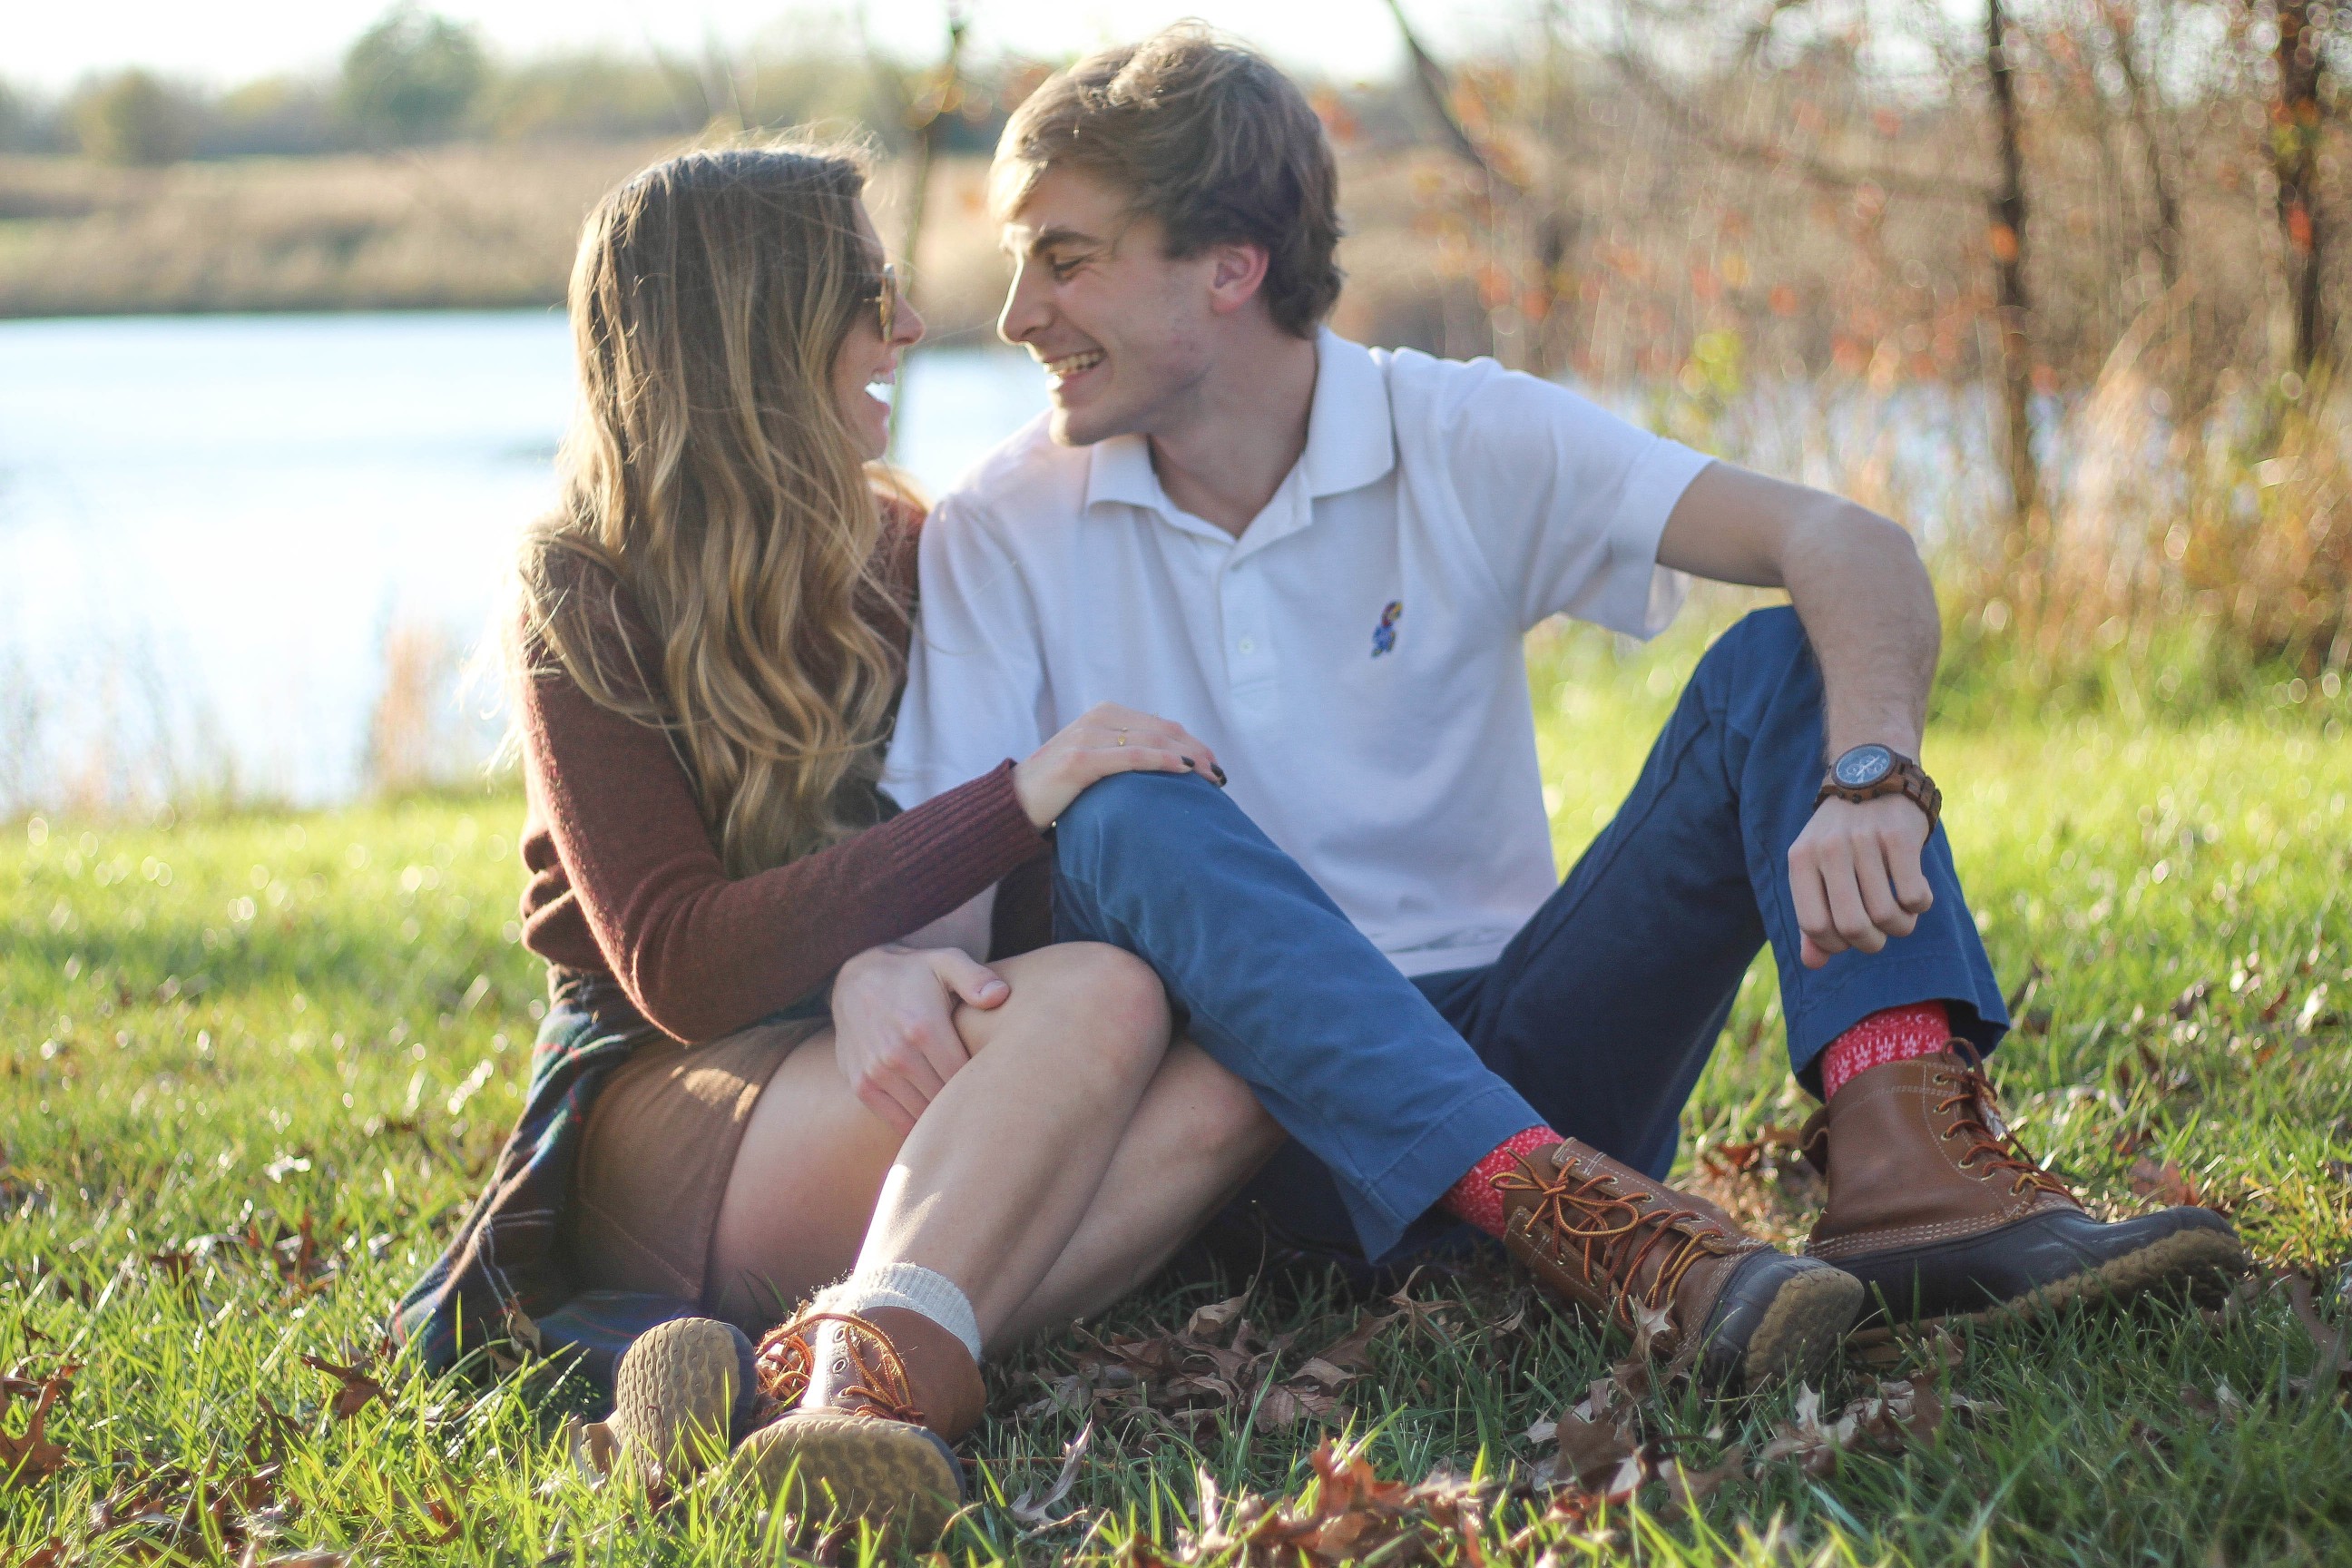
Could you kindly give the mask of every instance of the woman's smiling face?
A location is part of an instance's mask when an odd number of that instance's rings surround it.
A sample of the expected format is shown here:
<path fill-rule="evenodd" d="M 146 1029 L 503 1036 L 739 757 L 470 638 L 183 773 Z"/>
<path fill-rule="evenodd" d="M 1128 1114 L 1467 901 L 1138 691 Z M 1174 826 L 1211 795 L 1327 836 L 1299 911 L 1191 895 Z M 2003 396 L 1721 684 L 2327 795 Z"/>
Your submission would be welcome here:
<path fill-rule="evenodd" d="M 881 286 L 891 300 L 884 303 L 870 302 L 861 310 L 836 353 L 832 380 L 841 415 L 867 461 L 885 456 L 889 445 L 891 405 L 868 389 L 873 385 L 894 384 L 901 353 L 921 339 L 925 324 L 908 300 L 896 294 L 896 283 L 887 278 Z M 857 227 L 878 270 L 884 249 L 862 202 L 857 208 Z M 887 337 L 882 330 L 885 311 L 891 317 Z"/>

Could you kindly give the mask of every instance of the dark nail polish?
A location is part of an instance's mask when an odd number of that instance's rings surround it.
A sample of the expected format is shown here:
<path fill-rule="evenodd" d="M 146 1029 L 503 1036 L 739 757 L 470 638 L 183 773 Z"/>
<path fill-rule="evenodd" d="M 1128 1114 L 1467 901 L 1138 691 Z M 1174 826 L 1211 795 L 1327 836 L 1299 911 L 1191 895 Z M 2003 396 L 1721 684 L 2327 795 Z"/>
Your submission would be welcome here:
<path fill-rule="evenodd" d="M 1228 782 L 1227 776 L 1222 767 L 1213 765 L 1212 772 L 1215 782 L 1221 788 L 1226 786 Z"/>
<path fill-rule="evenodd" d="M 1191 757 L 1180 757 L 1180 759 L 1185 765 L 1188 769 L 1198 766 Z"/>

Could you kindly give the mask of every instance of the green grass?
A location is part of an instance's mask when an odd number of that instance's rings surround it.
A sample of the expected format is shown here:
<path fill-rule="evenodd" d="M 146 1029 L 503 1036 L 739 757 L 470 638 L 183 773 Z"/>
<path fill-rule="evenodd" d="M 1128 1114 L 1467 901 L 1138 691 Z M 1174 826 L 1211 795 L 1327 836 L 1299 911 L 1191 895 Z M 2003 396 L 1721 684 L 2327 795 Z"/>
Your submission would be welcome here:
<path fill-rule="evenodd" d="M 756 1555 L 761 1517 L 692 1499 L 658 1513 L 624 1485 L 592 1489 L 573 1473 L 559 1429 L 577 1394 L 529 1379 L 484 1387 L 391 1376 L 389 1397 L 340 1421 L 327 1406 L 336 1383 L 299 1359 L 358 1360 L 377 1342 L 383 1306 L 436 1250 L 516 1110 L 540 976 L 514 939 L 516 802 L 491 797 L 152 825 L 19 822 L 0 849 L 0 1363 L 35 1381 L 67 1359 L 82 1369 L 49 1426 L 69 1461 L 50 1479 L 0 1489 L 0 1565 L 61 1538 L 66 1562 L 236 1560 L 237 1520 L 258 1506 L 270 1552 L 337 1547 L 369 1563 L 736 1562 Z M 2138 1152 L 2169 1163 L 2233 1211 L 2266 1263 L 2314 1271 L 2332 1319 L 2336 1267 L 2352 1247 L 2352 1188 L 2328 1162 L 2352 1158 L 2352 951 L 2344 887 L 2352 866 L 2352 760 L 2312 701 L 2142 731 L 2096 719 L 1937 735 L 1928 756 L 1993 956 L 2032 1020 L 1995 1065 L 2028 1142 L 2105 1205 L 2137 1208 L 2126 1174 Z M 1695 1522 L 1615 1510 L 1616 1547 L 1647 1562 L 2324 1563 L 2352 1559 L 2352 1420 L 2330 1391 L 2300 1392 L 2314 1351 L 2273 1294 L 2219 1324 L 2179 1306 L 1973 1331 L 1948 1386 L 2001 1405 L 1906 1454 L 1853 1453 L 1826 1478 L 1783 1462 L 1716 1492 Z M 993 1369 L 994 1418 L 976 1441 L 987 1501 L 946 1543 L 955 1561 L 1116 1553 L 1139 1534 L 1178 1552 L 1205 1469 L 1223 1494 L 1300 1495 L 1322 1427 L 1251 1419 L 1248 1405 L 1190 1428 L 1129 1403 L 1102 1406 L 1069 1525 L 1025 1535 L 1003 1500 L 1045 1488 L 1080 1419 L 1044 1397 L 1087 1343 L 1073 1335 Z M 1391 1325 L 1345 1397 L 1381 1475 L 1412 1481 L 1434 1466 L 1522 1473 L 1541 1452 L 1520 1434 L 1577 1396 L 1622 1348 L 1538 1307 L 1515 1329 L 1508 1275 L 1476 1271 L 1415 1283 L 1419 1300 L 1449 1303 L 1450 1332 Z M 1538 647 L 1538 702 L 1563 859 L 1605 819 L 1698 649 L 1693 637 L 1621 663 L 1605 640 L 1581 636 Z M 1716 1143 L 1799 1121 L 1808 1109 L 1782 1070 L 1771 975 L 1759 965 L 1687 1118 L 1694 1138 Z M 1245 1310 L 1263 1333 L 1298 1332 L 1284 1373 L 1346 1330 L 1363 1306 L 1318 1279 L 1260 1283 Z M 1667 1395 L 1644 1408 L 1650 1432 L 1685 1434 L 1694 1467 L 1740 1437 L 1759 1448 L 1790 1409 L 1785 1392 L 1740 1413 Z M 1172 1287 L 1122 1309 L 1102 1333 L 1172 1328 L 1226 1286 Z M 1605 1549 L 1555 1524 L 1521 1542 L 1581 1563 Z M 1528 1522 L 1526 1500 L 1492 1510 L 1490 1548 Z M 2233 1421 L 2197 1414 L 2224 1380 L 2246 1407 Z M 1852 1365 L 1825 1392 L 1833 1409 L 1879 1375 Z M 262 1488 L 222 1502 L 220 1488 L 275 1458 Z"/>

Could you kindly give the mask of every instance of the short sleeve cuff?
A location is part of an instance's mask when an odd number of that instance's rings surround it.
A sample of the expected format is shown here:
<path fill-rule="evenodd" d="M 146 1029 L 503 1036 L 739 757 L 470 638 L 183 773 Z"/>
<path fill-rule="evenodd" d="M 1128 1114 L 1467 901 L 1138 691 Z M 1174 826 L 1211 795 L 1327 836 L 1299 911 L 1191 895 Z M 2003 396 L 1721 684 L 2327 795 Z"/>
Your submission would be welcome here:
<path fill-rule="evenodd" d="M 1669 516 L 1689 485 L 1715 459 L 1678 442 L 1660 437 L 1637 459 L 1627 475 L 1616 510 L 1609 525 L 1608 569 L 1589 585 L 1572 615 L 1643 641 L 1654 637 L 1670 626 L 1687 595 L 1689 577 L 1657 564 L 1658 546 Z"/>

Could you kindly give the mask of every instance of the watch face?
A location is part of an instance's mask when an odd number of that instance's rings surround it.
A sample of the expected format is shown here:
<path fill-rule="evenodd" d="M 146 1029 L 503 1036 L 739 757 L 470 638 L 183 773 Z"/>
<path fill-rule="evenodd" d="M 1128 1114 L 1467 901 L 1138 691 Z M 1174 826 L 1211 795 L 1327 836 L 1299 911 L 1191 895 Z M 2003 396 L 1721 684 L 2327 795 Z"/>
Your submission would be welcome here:
<path fill-rule="evenodd" d="M 1866 787 L 1885 777 L 1894 767 L 1895 756 L 1887 747 L 1874 744 L 1853 748 L 1839 757 L 1833 765 L 1832 775 L 1839 784 L 1850 788 Z"/>

